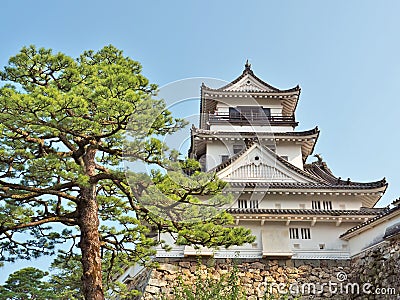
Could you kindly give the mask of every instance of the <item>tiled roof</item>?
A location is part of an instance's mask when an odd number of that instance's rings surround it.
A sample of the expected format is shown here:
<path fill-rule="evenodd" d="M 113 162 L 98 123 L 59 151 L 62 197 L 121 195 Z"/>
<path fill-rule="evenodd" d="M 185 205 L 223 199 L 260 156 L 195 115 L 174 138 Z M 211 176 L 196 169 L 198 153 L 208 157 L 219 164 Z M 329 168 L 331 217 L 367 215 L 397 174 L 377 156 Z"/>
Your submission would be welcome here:
<path fill-rule="evenodd" d="M 245 69 L 241 75 L 230 83 L 222 87 L 215 89 L 207 86 L 203 83 L 201 87 L 200 114 L 201 112 L 200 121 L 200 128 L 206 128 L 206 121 L 202 114 L 214 112 L 218 101 L 211 96 L 217 94 L 220 95 L 227 95 L 231 96 L 236 94 L 241 95 L 245 94 L 254 97 L 268 97 L 283 100 L 283 114 L 286 116 L 292 116 L 297 106 L 301 90 L 299 86 L 289 89 L 281 90 L 270 85 L 259 78 L 254 74 L 250 67 L 245 66 Z M 266 86 L 265 90 L 243 91 L 227 91 L 226 89 L 243 79 L 247 75 L 251 76 L 262 85 Z"/>
<path fill-rule="evenodd" d="M 304 170 L 302 170 L 290 163 L 266 147 L 262 148 L 267 151 L 276 158 L 276 159 L 287 167 L 304 176 L 314 181 L 310 183 L 298 183 L 276 182 L 270 183 L 248 182 L 233 182 L 229 184 L 233 187 L 252 187 L 285 188 L 292 189 L 296 188 L 305 189 L 311 188 L 326 189 L 368 189 L 385 187 L 386 191 L 387 184 L 385 178 L 379 181 L 363 183 L 359 182 L 353 182 L 349 180 L 344 181 L 339 178 L 335 177 L 327 166 L 325 162 L 315 162 L 304 166 Z M 256 138 L 249 142 L 243 150 L 228 159 L 209 171 L 212 172 L 217 172 L 229 166 L 246 152 L 251 147 L 256 143 L 259 143 L 258 139 Z"/>
<path fill-rule="evenodd" d="M 210 137 L 219 139 L 225 136 L 238 138 L 243 140 L 250 139 L 270 139 L 274 140 L 280 138 L 278 139 L 283 139 L 287 137 L 289 139 L 293 138 L 297 138 L 301 139 L 305 143 L 302 147 L 302 157 L 304 162 L 307 158 L 314 150 L 320 132 L 317 126 L 313 129 L 304 131 L 280 132 L 242 132 L 216 131 L 201 129 L 197 128 L 193 126 L 191 130 L 191 138 L 195 137 L 204 138 L 210 138 Z M 192 148 L 193 142 L 192 144 L 189 153 L 191 153 L 193 149 Z"/>
<path fill-rule="evenodd" d="M 255 188 L 255 187 L 260 188 L 286 189 L 346 189 L 350 190 L 361 189 L 361 190 L 366 189 L 377 188 L 385 186 L 385 183 L 381 181 L 376 181 L 378 182 L 360 183 L 357 185 L 332 185 L 321 183 L 305 183 L 283 182 L 262 183 L 258 182 L 229 182 L 230 186 L 234 187 Z"/>
<path fill-rule="evenodd" d="M 284 90 L 281 90 L 277 88 L 272 86 L 255 75 L 251 69 L 251 68 L 246 67 L 242 74 L 237 78 L 231 82 L 224 86 L 219 88 L 215 89 L 208 87 L 203 84 L 201 88 L 211 91 L 224 91 L 225 93 L 225 90 L 238 82 L 247 75 L 250 75 L 260 83 L 266 86 L 270 90 L 266 91 L 261 91 L 263 93 L 267 92 L 271 93 L 280 93 L 293 92 L 297 92 L 301 90 L 298 84 L 295 88 L 293 88 Z M 235 91 L 231 91 L 235 93 L 237 92 Z M 260 91 L 255 91 L 256 93 Z"/>
<path fill-rule="evenodd" d="M 192 132 L 196 134 L 215 135 L 221 136 L 222 135 L 233 135 L 235 136 L 248 135 L 256 137 L 261 137 L 268 136 L 266 137 L 283 136 L 307 136 L 316 134 L 320 133 L 319 132 L 318 126 L 310 130 L 302 131 L 294 132 L 296 131 L 290 132 L 240 132 L 230 131 L 232 132 L 226 131 L 215 131 L 201 129 L 193 127 Z"/>
<path fill-rule="evenodd" d="M 356 189 L 375 188 L 387 186 L 386 179 L 384 178 L 381 180 L 373 182 L 368 182 L 364 183 L 358 182 L 354 182 L 349 179 L 343 180 L 339 177 L 334 176 L 330 169 L 327 166 L 325 162 L 316 161 L 310 164 L 304 165 L 304 171 L 319 178 L 323 181 L 329 186 L 337 188 Z"/>
<path fill-rule="evenodd" d="M 252 139 L 252 140 L 247 141 L 246 146 L 239 152 L 230 157 L 225 161 L 213 168 L 214 169 L 209 170 L 209 172 L 217 172 L 223 169 L 231 164 L 235 161 L 242 155 L 255 143 L 256 139 Z"/>
<path fill-rule="evenodd" d="M 383 209 L 368 209 L 362 208 L 359 210 L 325 210 L 303 209 L 273 209 L 251 208 L 229 208 L 226 212 L 233 214 L 273 214 L 280 215 L 285 214 L 285 215 L 289 214 L 308 215 L 329 215 L 333 216 L 352 215 L 367 215 L 372 216 L 381 213 Z"/>
<path fill-rule="evenodd" d="M 394 206 L 394 207 L 390 209 L 387 207 L 382 209 L 381 213 L 378 215 L 364 222 L 357 225 L 358 226 L 353 227 L 348 230 L 343 234 L 340 236 L 341 238 L 351 233 L 369 225 L 373 223 L 378 221 L 378 220 L 395 212 L 399 210 L 400 210 L 400 205 L 398 206 Z"/>

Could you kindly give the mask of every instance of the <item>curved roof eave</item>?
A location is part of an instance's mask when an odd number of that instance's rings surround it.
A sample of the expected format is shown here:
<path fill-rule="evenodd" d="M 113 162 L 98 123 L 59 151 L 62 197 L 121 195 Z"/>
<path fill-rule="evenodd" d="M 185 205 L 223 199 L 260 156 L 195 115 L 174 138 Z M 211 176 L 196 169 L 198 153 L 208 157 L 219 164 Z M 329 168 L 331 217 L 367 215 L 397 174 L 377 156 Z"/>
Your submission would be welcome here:
<path fill-rule="evenodd" d="M 219 88 L 216 88 L 216 89 L 206 86 L 203 82 L 202 87 L 203 88 L 210 91 L 221 91 L 237 93 L 237 91 L 229 91 L 225 90 L 227 89 L 235 84 L 245 77 L 246 75 L 250 75 L 251 76 L 257 81 L 261 84 L 265 86 L 270 90 L 264 92 L 276 93 L 279 93 L 296 92 L 301 90 L 300 86 L 298 85 L 292 88 L 283 90 L 277 88 L 269 84 L 258 77 L 257 77 L 251 69 L 246 67 L 242 74 L 238 77 L 229 83 Z"/>

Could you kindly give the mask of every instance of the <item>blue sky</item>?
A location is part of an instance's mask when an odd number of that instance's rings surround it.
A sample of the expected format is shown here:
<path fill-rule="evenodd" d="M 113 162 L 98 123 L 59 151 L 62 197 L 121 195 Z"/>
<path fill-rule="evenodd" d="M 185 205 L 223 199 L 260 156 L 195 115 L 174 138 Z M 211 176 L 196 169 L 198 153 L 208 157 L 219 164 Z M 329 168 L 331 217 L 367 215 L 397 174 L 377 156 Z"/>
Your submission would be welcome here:
<path fill-rule="evenodd" d="M 279 88 L 286 89 L 298 84 L 303 88 L 296 115 L 300 125 L 297 130 L 311 129 L 318 124 L 321 132 L 315 153 L 321 153 L 328 165 L 336 175 L 356 181 L 372 181 L 386 177 L 390 186 L 378 205 L 385 206 L 400 196 L 400 160 L 398 156 L 400 145 L 398 126 L 400 103 L 398 89 L 400 85 L 400 34 L 399 1 L 317 1 L 136 1 L 122 0 L 56 1 L 2 0 L 0 4 L 0 68 L 6 65 L 9 57 L 17 53 L 22 46 L 33 44 L 60 51 L 75 57 L 85 50 L 92 49 L 97 50 L 110 43 L 123 50 L 125 54 L 142 63 L 144 74 L 153 82 L 162 86 L 171 82 L 190 77 L 211 77 L 229 81 L 234 79 L 242 72 L 245 61 L 249 59 L 257 76 Z M 0 270 L 0 282 L 4 280 L 13 266 Z"/>

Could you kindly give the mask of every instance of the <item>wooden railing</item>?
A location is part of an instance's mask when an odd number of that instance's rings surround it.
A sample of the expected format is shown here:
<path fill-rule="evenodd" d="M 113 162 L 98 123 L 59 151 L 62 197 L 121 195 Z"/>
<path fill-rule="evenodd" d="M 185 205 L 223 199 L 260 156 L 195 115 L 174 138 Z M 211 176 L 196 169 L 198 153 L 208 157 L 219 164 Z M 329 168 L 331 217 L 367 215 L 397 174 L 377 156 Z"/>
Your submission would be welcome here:
<path fill-rule="evenodd" d="M 217 113 L 211 114 L 211 112 L 208 116 L 208 120 L 210 125 L 215 124 L 219 124 L 228 122 L 233 124 L 237 124 L 241 125 L 246 124 L 269 125 L 288 125 L 297 126 L 294 115 L 290 116 L 276 115 L 268 115 L 261 113 Z"/>

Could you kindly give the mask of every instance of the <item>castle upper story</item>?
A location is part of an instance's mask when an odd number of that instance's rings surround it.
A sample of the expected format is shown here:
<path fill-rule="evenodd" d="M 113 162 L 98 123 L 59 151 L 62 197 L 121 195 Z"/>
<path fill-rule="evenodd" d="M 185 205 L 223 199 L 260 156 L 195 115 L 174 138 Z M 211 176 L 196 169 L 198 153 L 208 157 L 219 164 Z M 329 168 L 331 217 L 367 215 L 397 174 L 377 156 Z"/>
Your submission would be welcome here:
<path fill-rule="evenodd" d="M 232 82 L 215 90 L 203 84 L 201 88 L 201 106 L 200 129 L 215 131 L 242 132 L 291 132 L 298 124 L 295 118 L 295 113 L 301 90 L 299 86 L 285 90 L 281 90 L 270 85 L 256 76 L 251 69 L 251 65 L 246 61 L 245 69 L 242 74 Z"/>
<path fill-rule="evenodd" d="M 285 90 L 274 87 L 257 77 L 253 72 L 250 64 L 246 62 L 245 68 L 240 76 L 225 86 L 215 89 L 202 85 L 201 90 L 200 121 L 199 128 L 192 128 L 192 140 L 190 152 L 190 156 L 200 161 L 204 171 L 209 171 L 232 157 L 247 147 L 252 140 L 257 139 L 262 146 L 269 149 L 298 168 L 303 169 L 306 160 L 313 150 L 319 134 L 318 127 L 307 131 L 299 132 L 294 131 L 298 123 L 295 117 L 295 113 L 301 90 L 299 86 Z"/>

